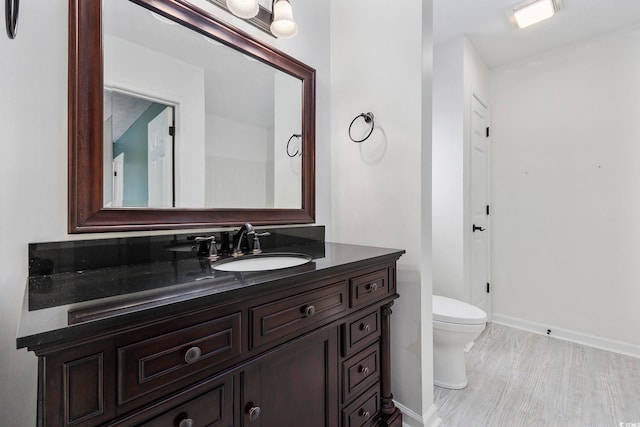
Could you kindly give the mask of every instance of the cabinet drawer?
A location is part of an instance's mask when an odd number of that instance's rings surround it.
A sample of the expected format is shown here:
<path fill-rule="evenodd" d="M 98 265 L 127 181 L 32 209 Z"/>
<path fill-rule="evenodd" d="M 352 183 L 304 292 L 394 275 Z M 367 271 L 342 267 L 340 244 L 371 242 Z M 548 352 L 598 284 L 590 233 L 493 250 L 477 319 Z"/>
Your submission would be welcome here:
<path fill-rule="evenodd" d="M 353 357 L 342 364 L 343 402 L 346 402 L 379 380 L 380 375 L 379 346 L 376 341 L 376 344 L 357 354 Z"/>
<path fill-rule="evenodd" d="M 118 402 L 121 404 L 192 374 L 198 371 L 218 364 L 239 355 L 241 351 L 241 314 L 238 312 L 161 335 L 118 348 Z"/>
<path fill-rule="evenodd" d="M 338 283 L 291 297 L 264 304 L 250 309 L 250 320 L 252 327 L 252 347 L 256 347 L 278 339 L 295 332 L 309 330 L 331 316 L 338 314 L 347 310 L 347 291 L 346 282 L 342 281 Z"/>
<path fill-rule="evenodd" d="M 349 405 L 343 410 L 343 427 L 357 427 L 370 426 L 376 424 L 379 418 L 379 410 L 380 400 L 379 385 L 376 385 L 366 392 L 365 394 Z"/>
<path fill-rule="evenodd" d="M 387 269 L 384 269 L 350 279 L 350 302 L 352 307 L 354 307 L 372 302 L 383 298 L 387 296 L 388 288 L 388 273 Z"/>
<path fill-rule="evenodd" d="M 342 356 L 346 357 L 367 346 L 377 339 L 380 335 L 380 312 L 376 307 L 376 310 L 365 315 L 349 321 L 343 327 L 343 337 Z"/>
<path fill-rule="evenodd" d="M 192 426 L 225 427 L 233 425 L 233 391 L 231 378 L 215 388 L 159 416 L 139 425 L 141 427 L 166 427 L 173 426 L 177 427 Z"/>

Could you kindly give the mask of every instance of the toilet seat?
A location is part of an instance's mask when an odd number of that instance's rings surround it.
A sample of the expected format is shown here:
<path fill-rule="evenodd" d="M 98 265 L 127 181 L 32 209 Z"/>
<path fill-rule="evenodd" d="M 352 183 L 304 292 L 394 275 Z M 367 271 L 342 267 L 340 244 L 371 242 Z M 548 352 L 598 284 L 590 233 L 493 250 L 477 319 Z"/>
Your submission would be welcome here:
<path fill-rule="evenodd" d="M 487 316 L 484 311 L 470 304 L 450 298 L 441 296 L 433 295 L 432 299 L 433 319 L 435 321 L 453 324 L 472 325 L 485 325 Z"/>

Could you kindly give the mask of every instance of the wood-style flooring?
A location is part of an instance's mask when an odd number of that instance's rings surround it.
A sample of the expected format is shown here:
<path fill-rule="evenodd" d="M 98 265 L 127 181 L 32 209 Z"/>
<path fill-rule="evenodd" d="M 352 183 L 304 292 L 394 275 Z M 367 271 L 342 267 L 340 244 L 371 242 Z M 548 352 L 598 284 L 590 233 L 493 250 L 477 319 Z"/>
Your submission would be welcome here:
<path fill-rule="evenodd" d="M 466 356 L 469 385 L 463 390 L 450 390 L 435 386 L 434 399 L 444 427 L 519 427 L 524 426 L 575 427 L 640 427 L 640 359 L 630 357 L 494 324 L 489 324 Z"/>

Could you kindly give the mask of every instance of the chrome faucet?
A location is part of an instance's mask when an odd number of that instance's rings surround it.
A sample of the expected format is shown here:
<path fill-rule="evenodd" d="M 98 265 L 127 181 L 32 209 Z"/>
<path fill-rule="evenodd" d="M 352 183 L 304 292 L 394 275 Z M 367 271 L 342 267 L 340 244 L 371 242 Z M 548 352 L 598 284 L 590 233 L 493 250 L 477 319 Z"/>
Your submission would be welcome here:
<path fill-rule="evenodd" d="M 237 237 L 237 242 L 232 254 L 232 256 L 237 257 L 243 255 L 243 253 L 241 249 L 242 243 L 243 238 L 248 235 L 256 233 L 255 232 L 252 225 L 246 222 L 239 230 L 236 235 Z"/>

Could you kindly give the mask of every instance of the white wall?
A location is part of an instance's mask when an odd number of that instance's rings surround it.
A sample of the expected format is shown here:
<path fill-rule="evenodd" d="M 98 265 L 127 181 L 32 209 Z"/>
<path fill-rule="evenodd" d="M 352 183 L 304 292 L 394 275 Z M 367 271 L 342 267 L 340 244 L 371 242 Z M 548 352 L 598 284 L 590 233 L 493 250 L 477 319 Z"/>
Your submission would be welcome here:
<path fill-rule="evenodd" d="M 15 339 L 27 273 L 27 243 L 70 239 L 67 230 L 67 47 L 68 0 L 63 0 L 21 1 L 18 37 L 10 41 L 4 33 L 0 33 L 0 53 L 3 57 L 0 73 L 0 113 L 4 124 L 3 145 L 5 164 L 0 170 L 0 313 L 0 418 L 6 426 L 33 426 L 36 421 L 36 403 L 37 359 L 25 350 L 15 350 Z M 317 223 L 330 226 L 331 207 L 329 178 L 330 156 L 328 141 L 329 129 L 329 2 L 298 2 L 294 7 L 294 15 L 300 26 L 300 33 L 293 40 L 276 40 L 241 22 L 242 28 L 317 69 L 317 175 Z M 121 234 L 72 236 L 75 239 L 121 236 Z M 230 21 L 240 22 L 225 14 Z M 128 233 L 132 236 L 144 233 Z"/>
<path fill-rule="evenodd" d="M 201 162 L 206 165 L 204 186 L 205 200 L 205 206 L 212 208 L 259 208 L 267 206 L 267 168 L 269 144 L 273 144 L 272 130 L 261 126 L 242 122 L 213 114 L 206 114 L 206 140 L 205 149 L 206 161 Z M 237 185 L 230 185 L 233 181 Z"/>
<path fill-rule="evenodd" d="M 471 179 L 470 175 L 471 149 L 471 115 L 473 94 L 485 103 L 489 104 L 489 79 L 487 67 L 469 40 L 464 35 L 434 46 L 433 113 L 433 293 L 471 302 L 471 233 L 470 204 Z"/>
<path fill-rule="evenodd" d="M 491 73 L 493 175 L 492 180 L 492 243 L 494 316 L 505 316 L 539 324 L 543 327 L 559 328 L 640 346 L 640 323 L 638 319 L 638 302 L 640 298 L 640 150 L 640 28 L 635 28 L 566 48 L 517 64 L 497 69 Z"/>
<path fill-rule="evenodd" d="M 430 410 L 433 401 L 432 365 L 430 245 L 423 245 L 424 240 L 430 240 L 430 168 L 431 136 L 430 121 L 423 123 L 423 97 L 428 96 L 426 115 L 430 118 L 432 2 L 416 0 L 403 2 L 403 8 L 394 8 L 383 2 L 332 0 L 331 5 L 331 63 L 332 77 L 331 122 L 333 214 L 333 241 L 406 249 L 407 253 L 400 258 L 398 266 L 398 291 L 400 296 L 393 308 L 392 388 L 395 399 L 421 418 Z M 350 123 L 359 113 L 374 112 L 376 128 L 368 140 L 360 144 L 350 142 L 347 131 Z M 415 426 L 416 420 L 404 419 Z M 425 41 L 423 58 L 423 37 Z"/>
<path fill-rule="evenodd" d="M 273 184 L 274 192 L 273 205 L 277 208 L 299 208 L 302 203 L 301 197 L 302 191 L 302 156 L 288 157 L 287 148 L 292 153 L 296 152 L 295 147 L 300 147 L 301 138 L 292 138 L 290 147 L 286 147 L 292 134 L 301 134 L 302 130 L 301 125 L 302 118 L 300 113 L 302 105 L 301 90 L 300 82 L 278 72 L 275 76 L 275 86 L 273 144 L 274 148 L 271 159 L 273 163 Z"/>
<path fill-rule="evenodd" d="M 464 249 L 463 245 L 464 177 L 464 38 L 460 37 L 445 43 L 434 45 L 433 108 L 433 293 L 464 300 Z"/>

